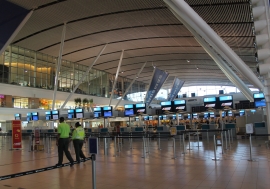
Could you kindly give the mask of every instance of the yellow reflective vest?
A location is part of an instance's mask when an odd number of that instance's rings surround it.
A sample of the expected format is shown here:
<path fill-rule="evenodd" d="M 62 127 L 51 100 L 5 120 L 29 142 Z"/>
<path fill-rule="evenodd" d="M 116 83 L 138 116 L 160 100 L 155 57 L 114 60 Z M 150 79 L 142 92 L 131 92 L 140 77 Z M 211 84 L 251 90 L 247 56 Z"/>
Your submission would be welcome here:
<path fill-rule="evenodd" d="M 74 130 L 72 134 L 72 140 L 79 139 L 80 140 L 84 140 L 85 134 L 85 133 L 84 129 L 80 126 L 75 129 Z"/>

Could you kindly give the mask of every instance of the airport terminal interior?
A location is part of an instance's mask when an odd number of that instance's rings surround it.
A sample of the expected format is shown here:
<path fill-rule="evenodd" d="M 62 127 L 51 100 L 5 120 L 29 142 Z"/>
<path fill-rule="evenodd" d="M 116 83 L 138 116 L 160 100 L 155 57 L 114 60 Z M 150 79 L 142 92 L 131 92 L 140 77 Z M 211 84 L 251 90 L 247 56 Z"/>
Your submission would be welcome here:
<path fill-rule="evenodd" d="M 270 81 L 270 48 L 269 1 L 263 0 L 95 0 L 0 0 L 0 168 L 0 189 L 122 189 L 268 189 L 270 185 L 270 124 L 268 120 L 270 113 L 269 85 Z M 65 156 L 62 165 L 58 165 L 58 152 L 57 141 L 59 120 L 62 116 L 70 128 L 70 137 L 79 122 L 85 133 L 82 150 L 86 158 L 72 165 Z M 73 144 L 70 138 L 69 150 L 74 160 L 76 156 Z"/>

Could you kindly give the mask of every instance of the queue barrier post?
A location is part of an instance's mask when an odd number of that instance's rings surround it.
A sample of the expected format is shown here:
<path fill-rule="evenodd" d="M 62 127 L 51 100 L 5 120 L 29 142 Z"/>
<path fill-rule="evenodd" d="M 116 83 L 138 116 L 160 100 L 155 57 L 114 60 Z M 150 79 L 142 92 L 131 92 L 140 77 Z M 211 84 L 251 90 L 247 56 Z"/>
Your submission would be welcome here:
<path fill-rule="evenodd" d="M 216 137 L 214 134 L 213 138 L 214 142 L 214 158 L 212 158 L 212 160 L 217 161 L 220 159 L 218 157 L 217 159 L 216 152 Z"/>
<path fill-rule="evenodd" d="M 188 134 L 188 138 L 189 142 L 188 140 L 189 144 L 188 143 L 189 147 L 187 150 L 192 150 L 190 146 L 190 131 Z"/>
<path fill-rule="evenodd" d="M 255 161 L 257 160 L 253 159 L 252 154 L 252 137 L 250 133 L 249 138 L 250 146 L 249 144 L 250 148 L 250 151 L 249 149 L 250 153 L 250 159 L 249 157 L 248 161 Z"/>
<path fill-rule="evenodd" d="M 199 145 L 199 134 L 197 129 L 197 146 L 198 148 L 202 146 Z"/>
<path fill-rule="evenodd" d="M 30 133 L 29 138 L 29 142 L 28 147 L 30 153 L 32 150 L 32 137 Z"/>
<path fill-rule="evenodd" d="M 160 137 L 160 133 L 158 133 L 158 150 L 161 150 L 161 144 Z"/>
<path fill-rule="evenodd" d="M 229 149 L 228 148 L 227 141 L 227 131 L 225 131 L 225 150 Z"/>
<path fill-rule="evenodd" d="M 120 143 L 119 134 L 117 138 L 118 151 L 116 152 L 121 152 Z"/>
<path fill-rule="evenodd" d="M 177 158 L 176 155 L 176 151 L 175 146 L 176 146 L 175 142 L 175 138 L 174 137 L 172 138 L 173 142 L 173 155 L 172 159 L 176 159 Z"/>
<path fill-rule="evenodd" d="M 104 138 L 104 155 L 107 156 L 108 155 L 107 146 L 107 138 Z"/>
<path fill-rule="evenodd" d="M 114 157 L 117 157 L 117 149 L 116 140 L 117 140 L 115 135 L 114 140 Z"/>
<path fill-rule="evenodd" d="M 209 134 L 207 129 L 207 142 L 209 145 Z"/>
<path fill-rule="evenodd" d="M 146 158 L 146 154 L 145 145 L 145 137 L 143 136 L 142 140 L 143 138 L 143 154 L 142 158 Z"/>
<path fill-rule="evenodd" d="M 230 135 L 230 131 L 228 129 L 228 138 L 229 142 L 228 140 L 229 147 L 231 150 L 231 142 Z"/>
<path fill-rule="evenodd" d="M 96 158 L 95 154 L 93 154 L 91 155 L 92 165 L 92 188 L 95 189 L 96 189 L 96 160 L 95 162 Z"/>
<path fill-rule="evenodd" d="M 233 130 L 231 128 L 230 132 L 231 130 L 231 141 L 233 144 Z"/>
<path fill-rule="evenodd" d="M 130 149 L 133 149 L 133 142 L 132 133 L 130 133 Z"/>
<path fill-rule="evenodd" d="M 10 140 L 10 150 L 13 150 L 12 139 L 12 135 L 11 133 Z"/>
<path fill-rule="evenodd" d="M 183 133 L 183 153 L 181 154 L 186 154 L 185 143 L 185 133 Z"/>
<path fill-rule="evenodd" d="M 221 154 L 224 154 L 224 144 L 223 141 L 224 143 L 223 136 L 223 131 L 221 131 L 221 146 L 222 150 Z"/>

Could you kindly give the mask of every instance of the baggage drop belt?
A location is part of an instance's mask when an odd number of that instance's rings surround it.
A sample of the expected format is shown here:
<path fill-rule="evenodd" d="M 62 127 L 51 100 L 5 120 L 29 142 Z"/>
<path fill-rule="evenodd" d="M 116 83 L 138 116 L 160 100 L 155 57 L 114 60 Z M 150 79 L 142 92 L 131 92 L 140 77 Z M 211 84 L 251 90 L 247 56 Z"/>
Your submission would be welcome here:
<path fill-rule="evenodd" d="M 19 177 L 23 176 L 30 175 L 43 172 L 46 171 L 47 171 L 60 168 L 63 167 L 69 166 L 71 164 L 69 163 L 64 163 L 64 164 L 57 166 L 51 166 L 43 168 L 27 171 L 13 174 L 8 175 L 0 176 L 0 181 L 10 179 Z M 85 157 L 85 161 L 91 160 L 91 157 L 87 157 L 86 159 Z M 76 160 L 75 162 L 74 160 L 74 164 L 77 164 Z"/>

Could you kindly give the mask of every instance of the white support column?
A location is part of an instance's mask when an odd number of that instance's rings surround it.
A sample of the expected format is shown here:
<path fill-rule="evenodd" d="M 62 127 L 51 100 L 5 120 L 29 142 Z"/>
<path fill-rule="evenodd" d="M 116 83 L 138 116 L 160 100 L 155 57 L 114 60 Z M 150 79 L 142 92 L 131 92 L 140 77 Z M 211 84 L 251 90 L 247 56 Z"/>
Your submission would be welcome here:
<path fill-rule="evenodd" d="M 64 44 L 65 37 L 66 31 L 66 23 L 64 23 L 62 34 L 60 48 L 58 58 L 58 62 L 56 66 L 56 73 L 54 85 L 53 101 L 52 104 L 52 109 L 53 111 L 55 107 L 56 93 L 58 85 L 58 80 L 61 64 L 62 60 L 62 56 Z"/>
<path fill-rule="evenodd" d="M 110 98 L 109 105 L 110 107 L 112 99 L 114 90 L 115 89 L 115 85 L 116 85 L 119 73 L 119 72 L 121 65 L 123 57 L 124 51 L 123 49 L 122 51 L 119 62 L 116 74 L 112 89 Z"/>
<path fill-rule="evenodd" d="M 16 29 L 10 37 L 6 42 L 2 48 L 1 50 L 0 48 L 0 53 L 1 55 L 3 51 L 4 52 L 8 45 L 10 45 L 10 44 L 15 37 L 16 37 L 19 32 L 29 19 L 34 11 L 35 10 L 31 10 L 26 16 Z"/>
<path fill-rule="evenodd" d="M 125 92 L 122 96 L 121 99 L 120 98 L 117 104 L 116 104 L 114 109 L 116 109 L 117 108 L 119 104 L 126 95 L 133 84 L 139 76 L 144 68 L 147 62 L 145 62 L 139 71 L 135 76 L 134 78 L 128 87 Z"/>
<path fill-rule="evenodd" d="M 260 88 L 258 89 L 263 89 L 263 85 L 253 72 L 242 60 L 216 33 L 190 6 L 183 0 L 164 0 L 164 1 L 177 15 L 188 23 L 194 30 L 198 32 L 198 34 L 204 38 L 219 54 L 240 73 L 251 82 L 254 86 Z"/>
<path fill-rule="evenodd" d="M 80 79 L 77 84 L 74 88 L 72 92 L 69 95 L 61 107 L 61 111 L 65 106 L 66 104 L 69 100 L 76 90 L 80 85 L 87 75 L 97 61 L 107 46 L 107 43 L 101 50 L 95 59 L 92 63 L 93 64 L 89 65 L 88 69 L 86 71 Z"/>
<path fill-rule="evenodd" d="M 253 102 L 253 96 L 251 91 L 250 90 L 244 83 L 229 67 L 222 59 L 210 46 L 193 28 L 174 11 L 175 9 L 172 10 L 172 11 L 175 15 L 186 27 L 195 37 L 195 38 L 200 45 L 204 48 L 207 53 L 211 56 L 218 66 L 228 78 L 243 94 L 246 98 L 252 102 Z"/>
<path fill-rule="evenodd" d="M 34 57 L 34 72 L 33 76 L 34 74 L 33 82 L 33 86 L 36 87 L 37 77 L 36 79 L 37 73 L 36 74 L 37 70 L 37 65 L 36 67 L 37 59 L 37 52 L 35 52 Z"/>

